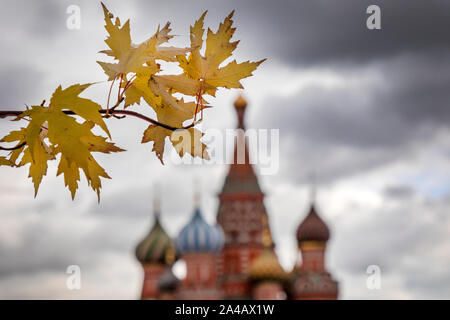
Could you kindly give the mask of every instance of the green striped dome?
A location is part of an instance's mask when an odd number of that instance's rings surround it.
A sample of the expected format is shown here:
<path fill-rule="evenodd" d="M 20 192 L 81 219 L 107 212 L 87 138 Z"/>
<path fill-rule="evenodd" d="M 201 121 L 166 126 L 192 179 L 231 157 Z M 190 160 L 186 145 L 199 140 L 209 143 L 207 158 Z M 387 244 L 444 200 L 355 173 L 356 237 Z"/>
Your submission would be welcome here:
<path fill-rule="evenodd" d="M 155 215 L 155 222 L 151 230 L 147 236 L 137 245 L 136 250 L 136 257 L 141 263 L 146 264 L 151 263 L 172 264 L 175 260 L 175 247 L 173 241 L 161 225 L 159 219 L 159 215 Z"/>

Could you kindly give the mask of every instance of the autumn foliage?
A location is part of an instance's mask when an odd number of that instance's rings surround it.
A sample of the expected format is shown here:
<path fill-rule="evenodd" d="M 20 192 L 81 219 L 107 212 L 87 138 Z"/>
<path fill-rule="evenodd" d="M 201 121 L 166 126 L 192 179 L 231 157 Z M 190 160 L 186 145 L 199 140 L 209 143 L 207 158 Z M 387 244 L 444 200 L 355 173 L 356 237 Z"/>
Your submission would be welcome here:
<path fill-rule="evenodd" d="M 110 57 L 108 62 L 98 61 L 107 76 L 110 84 L 106 109 L 90 99 L 80 97 L 84 90 L 93 84 L 75 84 L 64 89 L 60 85 L 54 92 L 48 105 L 36 105 L 16 114 L 12 112 L 3 111 L 0 116 L 18 116 L 13 120 L 27 120 L 27 126 L 6 135 L 0 141 L 7 143 L 15 143 L 15 147 L 2 149 L 11 151 L 5 156 L 0 156 L 0 165 L 19 167 L 29 164 L 29 175 L 33 182 L 36 196 L 42 178 L 46 174 L 49 160 L 59 160 L 57 175 L 63 175 L 65 183 L 74 199 L 80 179 L 80 169 L 84 174 L 88 183 L 100 198 L 101 178 L 110 178 L 106 172 L 93 157 L 94 152 L 109 153 L 125 151 L 110 142 L 111 138 L 105 119 L 112 117 L 135 116 L 149 122 L 149 127 L 143 132 L 142 143 L 153 142 L 153 150 L 162 163 L 166 139 L 176 149 L 180 156 L 187 154 L 208 159 L 207 147 L 201 142 L 202 133 L 194 126 L 203 119 L 203 109 L 210 107 L 205 96 L 214 97 L 218 88 L 242 88 L 240 80 L 249 76 L 264 61 L 238 63 L 234 60 L 227 63 L 239 43 L 231 40 L 235 30 L 232 26 L 233 11 L 220 25 L 215 33 L 209 27 L 205 35 L 204 21 L 205 11 L 190 29 L 190 47 L 180 48 L 167 45 L 173 37 L 169 22 L 163 28 L 158 27 L 156 33 L 147 40 L 137 45 L 132 43 L 129 19 L 123 24 L 102 4 L 108 36 L 105 41 L 109 49 L 100 52 Z M 144 103 L 156 113 L 156 120 L 127 109 Z M 164 73 L 160 61 L 176 64 L 181 68 L 182 73 L 171 75 Z M 190 140 L 173 138 L 172 133 L 176 130 L 188 130 Z M 96 126 L 101 128 L 106 137 L 94 134 L 92 130 Z"/>

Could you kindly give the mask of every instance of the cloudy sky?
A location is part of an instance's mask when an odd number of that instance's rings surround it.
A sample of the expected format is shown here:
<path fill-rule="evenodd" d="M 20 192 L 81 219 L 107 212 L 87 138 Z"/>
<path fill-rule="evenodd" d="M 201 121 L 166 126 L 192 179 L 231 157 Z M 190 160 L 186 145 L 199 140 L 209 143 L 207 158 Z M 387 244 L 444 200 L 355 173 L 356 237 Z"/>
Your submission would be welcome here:
<path fill-rule="evenodd" d="M 293 232 L 307 211 L 310 172 L 316 172 L 318 188 L 317 202 L 321 214 L 333 230 L 326 260 L 328 267 L 339 282 L 342 299 L 380 299 L 450 298 L 450 138 L 450 89 L 450 1 L 327 1 L 321 0 L 249 1 L 143 1 L 106 1 L 107 7 L 123 19 L 131 18 L 132 37 L 138 43 L 153 34 L 159 23 L 172 22 L 175 34 L 174 45 L 188 45 L 188 27 L 207 8 L 206 24 L 214 29 L 231 10 L 235 9 L 236 38 L 242 40 L 235 54 L 240 61 L 267 58 L 252 78 L 244 80 L 245 96 L 249 102 L 247 125 L 255 128 L 280 129 L 280 166 L 277 174 L 260 176 L 280 261 L 289 270 L 298 256 Z M 151 151 L 151 145 L 140 145 L 141 135 L 147 124 L 135 119 L 112 120 L 107 121 L 114 141 L 128 152 L 97 157 L 113 179 L 104 182 L 100 205 L 91 190 L 83 182 L 73 202 L 60 177 L 56 178 L 56 164 L 52 163 L 35 200 L 26 168 L 0 168 L 0 298 L 113 298 L 134 299 L 138 297 L 142 278 L 141 270 L 133 255 L 135 245 L 148 230 L 152 220 L 152 195 L 155 184 L 161 189 L 163 223 L 173 236 L 191 216 L 194 178 L 200 179 L 203 212 L 209 221 L 214 221 L 218 203 L 217 199 L 227 167 L 223 165 L 177 165 L 168 161 L 163 167 Z M 102 57 L 97 51 L 105 49 L 102 11 L 99 2 L 71 1 L 1 1 L 0 22 L 3 49 L 0 53 L 0 109 L 21 108 L 48 100 L 56 86 L 106 80 L 96 61 Z M 235 118 L 232 103 L 240 91 L 222 91 L 211 102 L 215 107 L 205 112 L 204 128 L 234 128 Z M 71 265 L 79 265 L 82 273 L 81 290 L 68 290 L 66 268 Z M 381 7 L 381 30 L 368 30 L 366 9 L 372 3 Z M 76 4 L 81 8 L 81 29 L 72 31 L 66 27 L 67 7 Z M 367 288 L 367 268 L 372 265 L 380 266 L 381 290 Z M 103 81 L 85 93 L 104 105 L 108 86 Z M 19 123 L 1 120 L 0 135 L 18 127 Z"/>

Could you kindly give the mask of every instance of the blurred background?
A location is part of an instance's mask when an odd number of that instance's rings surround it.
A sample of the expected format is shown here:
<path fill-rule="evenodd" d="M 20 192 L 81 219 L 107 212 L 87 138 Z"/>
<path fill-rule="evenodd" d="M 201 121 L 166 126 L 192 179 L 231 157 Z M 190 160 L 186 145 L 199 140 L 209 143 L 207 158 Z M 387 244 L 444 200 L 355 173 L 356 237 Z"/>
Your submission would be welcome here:
<path fill-rule="evenodd" d="M 132 40 L 141 42 L 154 33 L 158 25 L 170 20 L 176 36 L 172 45 L 185 46 L 189 44 L 189 26 L 207 9 L 206 25 L 214 30 L 229 12 L 235 8 L 235 39 L 242 40 L 235 53 L 238 61 L 266 59 L 251 78 L 243 80 L 245 91 L 223 89 L 211 102 L 214 108 L 206 111 L 203 128 L 235 128 L 234 99 L 242 92 L 248 101 L 247 128 L 280 128 L 280 166 L 278 174 L 260 176 L 278 255 L 284 267 L 290 270 L 297 257 L 295 228 L 307 213 L 311 171 L 317 173 L 317 208 L 331 229 L 332 236 L 327 253 L 327 267 L 340 283 L 340 299 L 450 299 L 450 138 L 450 58 L 450 3 L 443 1 L 326 1 L 320 0 L 286 1 L 108 1 L 104 4 L 123 21 L 131 17 Z M 189 220 L 193 209 L 193 179 L 201 180 L 203 213 L 211 223 L 215 218 L 219 193 L 227 165 L 179 166 L 167 161 L 163 167 L 152 151 L 150 144 L 139 144 L 147 123 L 134 119 L 109 119 L 108 123 L 114 142 L 128 152 L 96 157 L 112 178 L 103 182 L 100 205 L 95 194 L 83 181 L 73 202 L 61 176 L 56 178 L 56 163 L 52 163 L 35 199 L 27 168 L 0 168 L 0 298 L 129 299 L 139 298 L 143 272 L 134 257 L 134 247 L 151 226 L 153 189 L 156 183 L 161 191 L 162 223 L 173 236 Z M 56 86 L 107 80 L 96 60 L 104 58 L 98 51 L 106 49 L 103 14 L 99 1 L 23 1 L 1 1 L 0 24 L 2 35 L 0 57 L 0 110 L 19 109 L 48 100 Z M 81 290 L 68 290 L 66 269 L 70 265 L 79 265 L 82 273 Z M 377 3 L 381 9 L 381 30 L 368 30 L 366 8 Z M 382 287 L 372 291 L 366 286 L 368 265 L 380 266 Z M 87 90 L 85 96 L 105 105 L 109 85 L 103 82 Z M 81 28 L 72 30 L 66 27 L 69 5 L 80 6 Z M 19 127 L 19 123 L 0 119 L 0 136 Z M 135 107 L 146 114 L 146 105 Z"/>

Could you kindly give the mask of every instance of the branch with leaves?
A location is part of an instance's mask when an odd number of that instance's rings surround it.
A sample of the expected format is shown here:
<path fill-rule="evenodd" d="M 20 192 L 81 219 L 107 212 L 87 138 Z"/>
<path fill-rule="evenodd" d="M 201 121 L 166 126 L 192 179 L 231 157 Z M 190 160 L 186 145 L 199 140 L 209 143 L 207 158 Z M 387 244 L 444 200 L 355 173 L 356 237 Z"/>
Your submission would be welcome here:
<path fill-rule="evenodd" d="M 200 141 L 203 135 L 195 126 L 203 119 L 203 110 L 210 107 L 204 96 L 214 97 L 218 88 L 243 88 L 240 80 L 249 76 L 263 61 L 238 63 L 234 60 L 227 63 L 240 41 L 230 41 L 236 29 L 232 27 L 233 11 L 220 25 L 215 33 L 209 27 L 205 38 L 204 20 L 206 12 L 190 27 L 190 46 L 183 48 L 168 46 L 169 40 L 173 38 L 169 22 L 162 28 L 158 27 L 156 33 L 147 40 L 135 46 L 131 40 L 129 19 L 122 25 L 118 17 L 114 17 L 102 3 L 108 36 L 105 41 L 109 49 L 100 52 L 110 57 L 111 62 L 98 61 L 111 83 L 108 92 L 106 109 L 90 99 L 79 97 L 91 84 L 75 84 L 63 89 L 60 85 L 54 92 L 47 106 L 45 102 L 22 111 L 0 111 L 0 118 L 14 117 L 13 121 L 26 120 L 28 125 L 6 135 L 0 141 L 13 146 L 0 146 L 0 150 L 10 152 L 5 156 L 0 156 L 0 165 L 19 167 L 29 164 L 29 176 L 33 180 L 36 195 L 43 176 L 47 174 L 48 161 L 59 159 L 57 176 L 63 175 L 65 183 L 74 199 L 80 178 L 80 169 L 100 200 L 101 178 L 111 178 L 93 157 L 93 152 L 109 153 L 125 151 L 111 142 L 111 135 L 104 120 L 113 117 L 121 119 L 130 115 L 150 123 L 143 134 L 142 143 L 153 142 L 153 149 L 162 164 L 166 137 L 182 158 L 186 154 L 208 159 L 207 146 Z M 156 115 L 156 119 L 126 108 L 139 105 L 144 101 Z M 164 74 L 160 61 L 178 65 L 182 72 L 174 75 Z M 192 141 L 180 141 L 172 138 L 171 133 L 176 130 L 188 130 Z M 95 126 L 100 127 L 107 137 L 94 134 L 92 130 Z"/>

